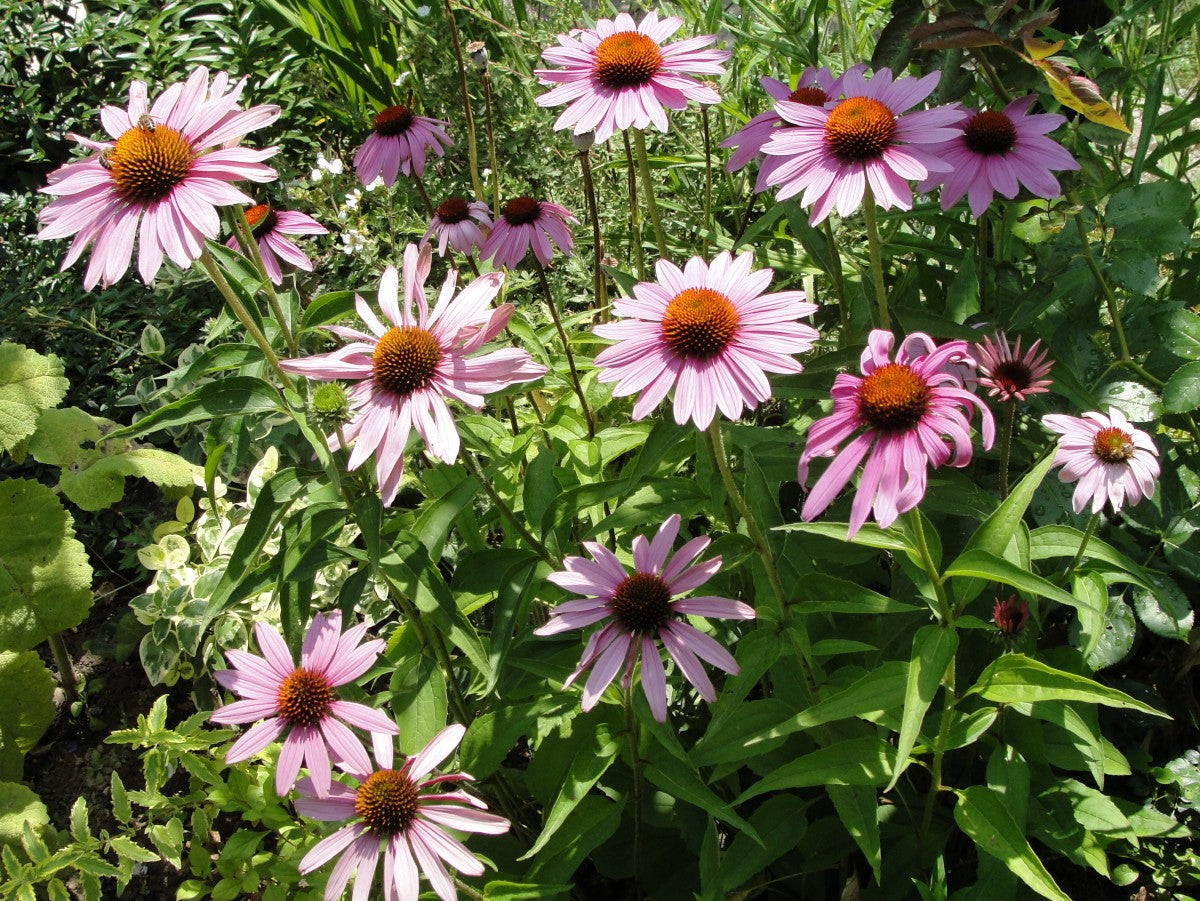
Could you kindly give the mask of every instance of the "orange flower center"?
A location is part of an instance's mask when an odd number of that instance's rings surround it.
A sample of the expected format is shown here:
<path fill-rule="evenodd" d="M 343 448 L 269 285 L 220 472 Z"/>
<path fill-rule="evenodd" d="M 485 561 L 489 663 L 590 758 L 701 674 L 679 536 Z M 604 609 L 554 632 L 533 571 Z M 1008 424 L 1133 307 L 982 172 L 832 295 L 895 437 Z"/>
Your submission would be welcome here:
<path fill-rule="evenodd" d="M 918 424 L 926 413 L 930 397 L 930 390 L 925 381 L 906 365 L 898 363 L 888 363 L 865 376 L 858 390 L 857 399 L 860 419 L 870 428 L 886 435 L 900 434 L 909 431 Z"/>
<path fill-rule="evenodd" d="M 418 792 L 416 784 L 400 771 L 389 769 L 376 771 L 370 774 L 357 790 L 354 804 L 355 812 L 362 820 L 365 826 L 375 835 L 388 836 L 405 832 L 416 818 L 418 807 Z"/>
<path fill-rule="evenodd" d="M 667 585 L 659 576 L 649 573 L 638 572 L 629 576 L 619 584 L 610 601 L 616 620 L 628 632 L 634 634 L 655 634 L 671 617 L 671 594 Z"/>
<path fill-rule="evenodd" d="M 964 130 L 964 139 L 969 149 L 978 154 L 987 156 L 994 155 L 1002 155 L 1010 151 L 1016 142 L 1016 131 L 1012 121 L 1001 112 L 986 111 L 975 114 L 967 123 Z"/>
<path fill-rule="evenodd" d="M 661 332 L 663 340 L 680 356 L 706 360 L 718 355 L 730 342 L 738 331 L 740 318 L 733 304 L 724 294 L 708 288 L 689 288 L 678 294 L 668 305 L 662 321 Z"/>
<path fill-rule="evenodd" d="M 891 110 L 879 101 L 864 97 L 852 97 L 841 102 L 831 111 L 825 125 L 825 141 L 831 153 L 842 163 L 863 163 L 878 158 L 892 142 L 896 133 L 896 120 Z"/>
<path fill-rule="evenodd" d="M 824 90 L 816 85 L 802 87 L 798 87 L 790 93 L 787 99 L 791 102 L 806 105 L 822 106 L 830 99 Z"/>
<path fill-rule="evenodd" d="M 276 214 L 272 207 L 266 204 L 258 204 L 246 210 L 245 215 L 255 237 L 259 238 L 273 230 L 277 219 Z"/>
<path fill-rule="evenodd" d="M 537 220 L 541 214 L 540 203 L 532 198 L 525 196 L 509 199 L 502 208 L 502 215 L 509 224 L 515 226 L 529 224 Z"/>
<path fill-rule="evenodd" d="M 127 202 L 151 202 L 160 200 L 187 177 L 195 156 L 190 145 L 176 129 L 157 124 L 144 115 L 136 125 L 118 137 L 113 147 L 102 154 L 102 164 L 109 170 L 119 196 Z"/>
<path fill-rule="evenodd" d="M 614 34 L 602 40 L 595 51 L 594 76 L 605 87 L 612 89 L 636 86 L 647 83 L 661 68 L 663 61 L 659 45 L 649 37 L 633 30 Z"/>
<path fill-rule="evenodd" d="M 394 136 L 406 132 L 413 124 L 415 116 L 412 110 L 406 106 L 398 105 L 385 108 L 374 117 L 373 124 L 374 131 L 381 136 Z"/>
<path fill-rule="evenodd" d="M 443 223 L 452 224 L 464 221 L 468 218 L 470 210 L 466 200 L 456 197 L 445 200 L 436 207 L 436 215 Z"/>
<path fill-rule="evenodd" d="M 1131 434 L 1115 427 L 1108 427 L 1100 430 L 1096 435 L 1093 442 L 1093 452 L 1100 460 L 1112 464 L 1123 463 L 1134 457 L 1135 447 Z"/>
<path fill-rule="evenodd" d="M 374 378 L 377 385 L 388 392 L 402 397 L 429 385 L 443 354 L 431 332 L 417 327 L 392 327 L 378 342 L 372 356 Z"/>
<path fill-rule="evenodd" d="M 303 668 L 296 668 L 282 683 L 278 691 L 277 700 L 280 715 L 290 724 L 304 727 L 316 725 L 327 715 L 335 698 L 332 686 L 322 674 Z"/>

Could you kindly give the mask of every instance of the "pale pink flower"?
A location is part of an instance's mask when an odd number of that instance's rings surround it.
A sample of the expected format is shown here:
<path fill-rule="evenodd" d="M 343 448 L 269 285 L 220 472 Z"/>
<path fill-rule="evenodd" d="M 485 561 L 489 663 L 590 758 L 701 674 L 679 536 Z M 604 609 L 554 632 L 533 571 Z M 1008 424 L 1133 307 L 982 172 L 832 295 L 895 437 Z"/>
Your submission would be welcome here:
<path fill-rule="evenodd" d="M 552 241 L 564 255 L 570 255 L 574 243 L 568 224 L 578 224 L 578 220 L 562 205 L 546 201 L 538 201 L 526 195 L 507 200 L 480 250 L 480 261 L 491 260 L 494 267 L 515 268 L 524 258 L 532 245 L 535 257 L 541 266 L 548 266 L 553 255 Z"/>
<path fill-rule="evenodd" d="M 1010 344 L 1005 333 L 1000 331 L 975 346 L 973 355 L 978 365 L 978 384 L 988 389 L 988 395 L 1004 401 L 1024 401 L 1028 395 L 1047 392 L 1053 381 L 1047 378 L 1054 362 L 1049 359 L 1047 350 L 1041 348 L 1040 339 L 1035 340 L 1025 353 L 1021 354 L 1021 337 L 1017 339 L 1015 346 Z"/>
<path fill-rule="evenodd" d="M 391 737 L 375 736 L 373 745 L 376 767 L 343 762 L 338 765 L 358 782 L 356 788 L 334 780 L 329 797 L 315 796 L 310 779 L 301 780 L 295 808 L 302 815 L 325 822 L 347 823 L 315 845 L 299 863 L 300 874 L 308 874 L 341 854 L 329 875 L 324 894 L 325 901 L 339 900 L 354 874 L 353 899 L 363 901 L 374 896 L 389 901 L 418 901 L 420 872 L 442 901 L 452 901 L 459 896 L 445 863 L 466 876 L 481 876 L 485 866 L 449 831 L 498 835 L 511 827 L 507 819 L 485 812 L 486 804 L 466 792 L 447 789 L 446 783 L 469 781 L 473 778 L 464 773 L 429 775 L 459 746 L 466 729 L 457 723 L 440 731 L 417 755 L 405 759 L 395 770 Z M 371 894 L 381 850 L 383 858 L 383 896 Z"/>
<path fill-rule="evenodd" d="M 281 261 L 303 271 L 311 271 L 313 266 L 310 260 L 294 243 L 287 239 L 286 235 L 319 235 L 328 234 L 328 229 L 306 214 L 296 211 L 279 210 L 267 204 L 259 204 L 247 209 L 245 215 L 259 249 L 263 264 L 268 276 L 274 284 L 281 284 L 283 276 Z M 235 234 L 226 240 L 226 245 L 240 252 L 241 246 Z"/>
<path fill-rule="evenodd" d="M 665 109 L 684 110 L 689 100 L 705 105 L 719 103 L 720 95 L 710 86 L 690 76 L 724 74 L 723 62 L 731 56 L 727 50 L 703 49 L 716 40 L 714 35 L 694 37 L 671 44 L 663 44 L 684 24 L 681 18 L 670 16 L 660 20 L 655 12 L 650 12 L 637 24 L 628 13 L 619 13 L 615 20 L 599 19 L 594 29 L 578 29 L 558 36 L 559 45 L 542 51 L 545 61 L 565 68 L 534 70 L 543 84 L 559 85 L 536 99 L 537 105 L 545 107 L 568 104 L 553 126 L 557 130 L 570 127 L 577 136 L 594 130 L 596 142 L 605 142 L 614 132 L 631 128 L 644 129 L 651 124 L 664 133 L 669 126 Z"/>
<path fill-rule="evenodd" d="M 641 658 L 641 685 L 656 721 L 665 722 L 667 710 L 665 671 L 655 636 L 684 675 L 706 701 L 714 703 L 717 694 L 699 659 L 734 675 L 740 670 L 733 656 L 713 638 L 686 622 L 687 615 L 743 620 L 754 619 L 754 610 L 744 603 L 724 597 L 707 596 L 672 599 L 705 583 L 721 568 L 721 556 L 700 564 L 690 565 L 711 543 L 707 536 L 690 540 L 674 555 L 670 554 L 682 520 L 677 513 L 666 520 L 651 541 L 640 535 L 632 543 L 634 570 L 632 575 L 612 552 L 596 541 L 582 544 L 593 560 L 571 555 L 564 560 L 565 570 L 549 574 L 549 581 L 582 597 L 554 607 L 549 622 L 534 631 L 539 635 L 552 635 L 610 619 L 609 623 L 590 636 L 578 666 L 563 685 L 568 688 L 588 667 L 593 668 L 583 690 L 582 710 L 590 710 L 623 666 L 622 687 L 628 692 L 637 660 Z"/>
<path fill-rule="evenodd" d="M 923 180 L 932 172 L 946 172 L 951 167 L 927 146 L 941 144 L 961 134 L 958 124 L 966 115 L 958 108 L 945 106 L 912 112 L 905 112 L 932 94 L 941 75 L 935 71 L 921 78 L 905 77 L 894 81 L 890 69 L 882 68 L 868 81 L 858 69 L 847 70 L 842 83 L 845 99 L 829 107 L 778 101 L 774 109 L 791 127 L 777 128 L 762 149 L 765 154 L 784 158 L 769 174 L 768 183 L 781 186 L 777 196 L 780 201 L 804 191 L 801 204 L 812 207 L 810 222 L 814 225 L 824 220 L 835 208 L 843 218 L 858 209 L 869 184 L 875 203 L 882 208 L 912 209 L 912 192 L 908 180 Z"/>
<path fill-rule="evenodd" d="M 873 510 L 878 526 L 888 528 L 900 514 L 916 507 L 926 492 L 927 470 L 949 463 L 960 468 L 968 464 L 973 452 L 969 420 L 972 405 L 980 410 L 985 449 L 991 447 L 995 433 L 993 416 L 980 400 L 964 388 L 961 379 L 947 363 L 971 363 L 969 345 L 960 339 L 938 346 L 924 333 L 917 332 L 906 337 L 892 361 L 893 334 L 885 330 L 873 330 L 861 358 L 862 378 L 845 372 L 836 376 L 832 390 L 833 413 L 810 425 L 797 472 L 801 485 L 807 483 L 809 463 L 815 458 L 837 455 L 814 485 L 801 511 L 804 521 L 818 516 L 844 488 L 865 457 L 866 461 L 851 510 L 848 537 L 853 537 Z M 849 443 L 837 451 L 838 446 L 853 435 Z"/>
<path fill-rule="evenodd" d="M 332 325 L 325 329 L 350 342 L 333 352 L 280 362 L 284 369 L 316 380 L 357 380 L 349 395 L 353 418 L 339 433 L 347 443 L 354 442 L 347 467 L 356 469 L 374 452 L 379 488 L 385 505 L 391 505 L 398 491 L 403 470 L 403 455 L 411 432 L 415 427 L 431 456 L 450 464 L 457 459 L 461 442 L 447 400 L 452 398 L 476 410 L 483 407 L 485 396 L 516 383 L 539 378 L 546 370 L 533 362 L 527 352 L 510 346 L 472 357 L 503 330 L 514 310 L 512 303 L 489 307 L 504 281 L 503 272 L 487 273 L 456 294 L 457 272 L 449 271 L 432 314 L 427 307 L 424 284 L 430 269 L 431 249 L 407 245 L 403 261 L 404 303 L 399 304 L 399 274 L 389 265 L 381 279 L 377 297 L 387 322 L 381 321 L 361 297 L 356 296 L 356 310 L 370 332 Z M 329 436 L 331 450 L 339 446 L 339 435 Z"/>
<path fill-rule="evenodd" d="M 1055 114 L 1027 114 L 1037 97 L 1031 95 L 1012 101 L 1002 112 L 964 109 L 963 132 L 946 143 L 927 148 L 953 168 L 927 177 L 918 187 L 923 193 L 941 184 L 940 202 L 944 211 L 967 195 L 972 216 L 979 218 L 987 209 L 995 193 L 1013 200 L 1023 184 L 1035 196 L 1051 199 L 1061 196 L 1061 187 L 1051 170 L 1079 170 L 1080 166 L 1066 149 L 1044 135 L 1066 122 L 1065 116 Z"/>
<path fill-rule="evenodd" d="M 458 197 L 451 197 L 437 206 L 429 227 L 419 243 L 423 246 L 436 234 L 439 256 L 445 256 L 447 245 L 454 250 L 469 256 L 482 245 L 485 239 L 485 231 L 493 227 L 488 205 L 480 201 L 469 201 Z"/>
<path fill-rule="evenodd" d="M 372 132 L 355 153 L 354 164 L 357 177 L 363 185 L 369 185 L 380 177 L 388 188 L 395 182 L 398 172 L 419 177 L 424 174 L 428 150 L 440 157 L 453 143 L 444 130 L 449 124 L 444 121 L 417 115 L 409 107 L 398 105 L 385 108 L 374 117 Z"/>
<path fill-rule="evenodd" d="M 160 269 L 164 254 L 184 269 L 203 254 L 205 238 L 216 239 L 220 228 L 217 206 L 253 203 L 253 199 L 230 184 L 238 180 L 269 182 L 277 177 L 275 170 L 263 164 L 278 148 L 252 149 L 235 146 L 247 133 L 276 121 L 281 111 L 277 105 L 262 105 L 243 110 L 237 107 L 246 79 L 229 88 L 227 74 L 218 72 L 209 83 L 208 70 L 199 66 L 184 83 L 173 83 L 150 105 L 145 84 L 137 80 L 130 84 L 127 107 L 104 106 L 99 117 L 112 141 L 96 141 L 73 134 L 67 136 L 96 153 L 80 161 L 68 163 L 51 173 L 42 192 L 55 197 L 38 215 L 43 227 L 36 237 L 43 240 L 75 236 L 61 267 L 69 268 L 90 244 L 93 250 L 84 277 L 85 288 L 115 283 L 127 271 L 137 236 L 139 274 L 149 284 Z"/>
<path fill-rule="evenodd" d="M 753 270 L 753 252 L 747 251 L 735 258 L 723 251 L 708 266 L 701 257 L 693 257 L 682 270 L 664 259 L 656 262 L 657 283 L 645 282 L 634 285 L 634 297 L 615 300 L 612 313 L 621 319 L 595 327 L 596 335 L 618 341 L 595 357 L 599 382 L 617 382 L 613 395 L 624 396 L 641 392 L 632 412 L 636 420 L 650 414 L 674 386 L 674 419 L 681 425 L 690 419 L 701 429 L 708 427 L 718 409 L 732 421 L 770 397 L 771 391 L 765 372 L 798 373 L 803 367 L 791 355 L 811 350 L 819 332 L 797 320 L 816 312 L 817 306 L 807 302 L 803 291 L 764 293 L 772 278 L 772 269 Z"/>
<path fill-rule="evenodd" d="M 370 765 L 364 747 L 345 724 L 390 736 L 399 733 L 394 723 L 383 713 L 360 703 L 338 700 L 334 689 L 358 678 L 370 669 L 385 646 L 383 639 L 360 643 L 368 627 L 363 622 L 342 633 L 340 611 L 315 616 L 306 633 L 298 667 L 281 635 L 260 621 L 254 625 L 262 657 L 237 650 L 225 652 L 231 668 L 213 673 L 220 686 L 243 698 L 214 710 L 209 720 L 222 725 L 258 722 L 231 746 L 224 761 L 232 765 L 254 756 L 287 731 L 277 764 L 275 783 L 277 793 L 282 797 L 293 787 L 302 763 L 306 766 L 318 795 L 324 797 L 330 791 L 330 756 L 363 767 Z"/>
<path fill-rule="evenodd" d="M 1110 407 L 1109 414 L 1088 411 L 1082 418 L 1059 414 L 1048 414 L 1041 420 L 1046 427 L 1060 435 L 1054 465 L 1063 467 L 1058 476 L 1063 483 L 1078 482 L 1072 498 L 1074 511 L 1081 514 L 1089 505 L 1091 514 L 1099 513 L 1107 499 L 1114 512 L 1120 511 L 1127 499 L 1131 505 L 1153 495 L 1160 472 L 1157 448 L 1148 434 L 1133 427 L 1123 413 L 1115 407 Z"/>

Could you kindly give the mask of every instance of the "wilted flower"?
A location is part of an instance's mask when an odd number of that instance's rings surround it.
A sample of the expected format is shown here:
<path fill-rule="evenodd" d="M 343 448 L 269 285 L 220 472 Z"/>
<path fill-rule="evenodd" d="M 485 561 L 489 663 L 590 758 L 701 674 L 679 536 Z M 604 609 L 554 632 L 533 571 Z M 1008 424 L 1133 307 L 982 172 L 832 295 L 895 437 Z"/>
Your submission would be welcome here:
<path fill-rule="evenodd" d="M 1054 465 L 1062 467 L 1058 477 L 1065 483 L 1078 482 L 1073 497 L 1073 509 L 1080 514 L 1090 505 L 1090 513 L 1098 514 L 1107 500 L 1114 512 L 1121 511 L 1127 498 L 1132 505 L 1153 494 L 1160 471 L 1157 449 L 1148 434 L 1133 427 L 1123 413 L 1115 407 L 1111 407 L 1107 416 L 1099 412 L 1087 412 L 1081 418 L 1058 414 L 1048 414 L 1041 420 L 1046 427 L 1060 435 Z"/>

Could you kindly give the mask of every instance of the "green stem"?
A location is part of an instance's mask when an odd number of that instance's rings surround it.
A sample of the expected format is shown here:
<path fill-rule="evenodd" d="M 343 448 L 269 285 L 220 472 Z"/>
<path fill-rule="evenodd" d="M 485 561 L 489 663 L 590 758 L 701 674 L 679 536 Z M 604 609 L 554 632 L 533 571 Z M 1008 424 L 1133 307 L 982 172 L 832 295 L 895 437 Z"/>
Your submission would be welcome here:
<path fill-rule="evenodd" d="M 53 632 L 47 638 L 59 675 L 60 686 L 63 690 L 68 703 L 73 704 L 81 700 L 77 689 L 78 679 L 68 652 L 60 632 Z"/>
<path fill-rule="evenodd" d="M 486 197 L 480 178 L 478 168 L 478 156 L 473 113 L 470 101 L 465 62 L 451 0 L 444 0 L 447 20 L 450 28 L 452 42 L 458 66 L 460 92 L 465 116 L 469 165 L 475 199 L 482 200 Z"/>
<path fill-rule="evenodd" d="M 930 553 L 924 532 L 921 515 L 919 509 L 913 509 L 909 515 L 909 519 L 923 567 L 933 583 L 939 610 L 939 616 L 945 625 L 952 627 L 954 620 L 948 601 L 943 581 Z"/>
<path fill-rule="evenodd" d="M 633 686 L 624 692 L 624 704 L 634 780 L 633 790 L 634 810 L 634 834 L 633 873 L 635 889 L 635 898 L 640 899 L 642 895 L 640 872 L 643 823 L 643 798 L 644 794 L 643 775 L 643 761 L 640 755 L 638 722 L 633 712 L 632 701 Z"/>
<path fill-rule="evenodd" d="M 980 48 L 972 51 L 972 55 L 986 80 L 1003 104 L 1007 105 L 1012 99 L 1011 95 L 1007 90 L 1002 79 L 998 75 Z"/>
<path fill-rule="evenodd" d="M 466 883 L 459 877 L 455 875 L 454 880 L 457 890 L 462 893 L 473 899 L 478 899 L 478 901 L 486 901 L 486 896 Z"/>
<path fill-rule="evenodd" d="M 568 338 L 560 319 L 550 287 L 545 275 L 544 267 L 538 265 L 537 270 L 539 278 L 553 322 L 563 344 L 574 390 L 580 402 L 587 427 L 588 439 L 595 438 L 595 422 L 582 387 L 576 366 L 573 353 L 570 348 Z"/>
<path fill-rule="evenodd" d="M 757 195 L 751 185 L 750 195 L 738 229 L 734 237 L 733 246 L 734 250 L 736 250 L 749 225 L 750 219 L 757 199 Z"/>
<path fill-rule="evenodd" d="M 592 228 L 594 253 L 593 266 L 594 290 L 598 316 L 596 321 L 603 323 L 609 321 L 610 315 L 607 294 L 607 281 L 602 267 L 603 244 L 598 212 L 598 208 L 589 150 L 584 150 L 578 154 L 582 171 L 589 217 Z"/>
<path fill-rule="evenodd" d="M 705 166 L 705 181 L 703 219 L 703 224 L 705 235 L 702 245 L 702 254 L 706 260 L 708 256 L 709 244 L 708 236 L 712 230 L 712 161 L 709 113 L 707 107 L 701 107 L 702 133 L 704 146 Z"/>
<path fill-rule="evenodd" d="M 846 300 L 841 256 L 835 240 L 832 226 L 828 218 L 823 223 L 823 229 L 831 259 L 832 270 L 831 274 L 838 303 L 841 330 L 839 336 L 839 348 L 844 347 L 849 340 L 850 323 L 848 306 Z"/>
<path fill-rule="evenodd" d="M 1012 436 L 1015 418 L 1016 400 L 1008 400 L 1004 406 L 1004 417 L 1002 425 L 1000 452 L 999 490 L 1001 501 L 1008 497 L 1009 490 L 1009 470 Z"/>
<path fill-rule="evenodd" d="M 666 242 L 654 193 L 654 188 L 651 177 L 643 130 L 634 128 L 634 138 L 637 154 L 639 174 L 642 181 L 643 193 L 654 231 L 657 246 L 660 259 L 667 259 Z"/>
<path fill-rule="evenodd" d="M 931 768 L 931 782 L 924 809 L 919 837 L 921 845 L 925 845 L 930 829 L 937 795 L 942 791 L 943 760 L 956 702 L 956 669 L 955 660 L 951 659 L 943 682 L 945 693 L 943 710 L 938 734 L 935 740 L 933 758 Z"/>
<path fill-rule="evenodd" d="M 636 271 L 639 279 L 645 280 L 647 276 L 642 241 L 642 223 L 637 196 L 636 171 L 628 130 L 622 132 L 627 165 L 627 189 L 630 214 L 630 233 Z"/>
<path fill-rule="evenodd" d="M 978 285 L 980 308 L 985 315 L 991 315 L 989 307 L 990 300 L 987 289 L 988 233 L 988 218 L 986 213 L 978 219 L 976 257 L 976 274 Z"/>
<path fill-rule="evenodd" d="M 425 206 L 428 215 L 432 219 L 436 212 L 436 208 L 421 179 L 414 171 L 412 177 L 413 182 Z"/>
<path fill-rule="evenodd" d="M 850 67 L 850 53 L 851 49 L 846 45 L 854 30 L 845 6 L 845 0 L 837 0 L 836 4 L 837 10 L 839 46 L 843 72 Z"/>
<path fill-rule="evenodd" d="M 1102 514 L 1098 512 L 1093 514 L 1088 523 L 1076 554 L 1057 581 L 1061 585 L 1068 584 L 1071 576 L 1081 560 L 1088 544 L 1095 533 Z"/>
<path fill-rule="evenodd" d="M 489 164 L 491 171 L 491 176 L 493 199 L 493 215 L 499 215 L 500 209 L 500 174 L 494 132 L 492 106 L 492 97 L 489 72 L 486 68 L 480 73 L 484 91 L 485 107 L 485 122 L 489 153 Z"/>
<path fill-rule="evenodd" d="M 884 280 L 881 245 L 875 207 L 875 201 L 871 187 L 866 185 L 863 201 L 863 210 L 865 219 L 872 275 L 878 311 L 877 320 L 877 328 L 890 329 L 887 293 Z"/>
<path fill-rule="evenodd" d="M 463 456 L 468 466 L 490 500 L 521 537 L 546 563 L 557 569 L 561 563 L 528 529 L 498 494 L 473 453 L 464 449 Z"/>
<path fill-rule="evenodd" d="M 238 229 L 241 233 L 241 243 L 247 247 L 252 260 L 263 279 L 263 287 L 274 315 L 289 351 L 290 356 L 294 357 L 298 356 L 298 347 L 274 286 L 265 268 L 258 243 L 253 234 L 253 230 L 246 217 L 243 207 L 239 205 L 234 207 Z"/>

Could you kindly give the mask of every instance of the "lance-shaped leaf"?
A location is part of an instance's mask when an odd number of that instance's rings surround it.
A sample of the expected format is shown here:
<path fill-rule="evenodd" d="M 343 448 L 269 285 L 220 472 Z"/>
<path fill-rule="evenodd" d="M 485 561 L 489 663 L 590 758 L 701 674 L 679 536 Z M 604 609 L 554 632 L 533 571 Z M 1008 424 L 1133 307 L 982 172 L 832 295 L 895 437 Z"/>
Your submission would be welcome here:
<path fill-rule="evenodd" d="M 1103 98 L 1096 83 L 1087 78 L 1075 73 L 1065 65 L 1046 59 L 1039 59 L 1030 61 L 1041 70 L 1054 97 L 1062 104 L 1080 113 L 1093 122 L 1127 133 L 1132 132 L 1113 107 Z"/>

